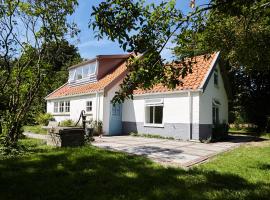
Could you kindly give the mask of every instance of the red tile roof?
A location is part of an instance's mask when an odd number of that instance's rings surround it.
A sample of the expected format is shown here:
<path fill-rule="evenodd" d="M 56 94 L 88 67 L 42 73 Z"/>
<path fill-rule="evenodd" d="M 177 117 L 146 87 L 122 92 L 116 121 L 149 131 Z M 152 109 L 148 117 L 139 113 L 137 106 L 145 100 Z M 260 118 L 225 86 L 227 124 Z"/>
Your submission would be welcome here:
<path fill-rule="evenodd" d="M 209 70 L 210 70 L 211 64 L 214 60 L 217 54 L 218 53 L 214 53 L 209 56 L 210 57 L 205 58 L 205 55 L 203 55 L 197 56 L 192 59 L 192 61 L 196 61 L 196 63 L 192 65 L 192 73 L 187 74 L 183 79 L 180 78 L 183 84 L 176 86 L 176 88 L 172 90 L 160 84 L 155 85 L 154 87 L 148 90 L 138 89 L 134 91 L 134 95 L 135 94 L 156 93 L 173 91 L 188 90 L 194 90 L 199 89 L 207 75 Z"/>
<path fill-rule="evenodd" d="M 150 90 L 146 90 L 138 89 L 134 91 L 134 95 L 135 94 L 156 93 L 163 92 L 183 90 L 193 90 L 198 89 L 201 85 L 207 74 L 210 68 L 211 64 L 216 56 L 216 52 L 210 55 L 210 58 L 205 58 L 204 55 L 195 57 L 197 63 L 192 66 L 192 73 L 189 74 L 182 79 L 183 84 L 178 86 L 173 90 L 171 90 L 166 87 L 159 84 L 155 86 Z M 121 65 L 101 79 L 94 83 L 87 83 L 80 85 L 73 86 L 71 85 L 65 84 L 47 96 L 46 99 L 52 99 L 61 97 L 77 95 L 90 93 L 104 90 L 107 87 L 113 82 L 113 83 L 121 77 L 125 75 L 126 71 L 126 64 L 124 61 Z"/>

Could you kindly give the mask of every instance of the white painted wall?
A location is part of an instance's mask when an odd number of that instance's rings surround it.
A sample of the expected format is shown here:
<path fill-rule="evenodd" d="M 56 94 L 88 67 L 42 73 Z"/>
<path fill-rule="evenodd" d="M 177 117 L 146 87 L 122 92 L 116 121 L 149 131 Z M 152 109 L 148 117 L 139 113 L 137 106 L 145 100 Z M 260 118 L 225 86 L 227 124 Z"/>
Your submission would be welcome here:
<path fill-rule="evenodd" d="M 163 123 L 189 123 L 190 119 L 189 110 L 189 97 L 187 91 L 182 93 L 166 94 L 151 94 L 139 96 L 135 96 L 133 101 L 131 100 L 126 100 L 123 105 L 122 121 L 129 122 L 145 122 L 145 99 L 149 99 L 162 98 L 164 99 L 163 118 Z M 193 122 L 198 121 L 199 117 L 198 111 L 199 109 L 199 94 L 193 94 L 193 106 L 195 113 L 194 112 Z"/>
<path fill-rule="evenodd" d="M 200 124 L 212 124 L 212 105 L 213 99 L 217 99 L 221 104 L 219 108 L 220 108 L 220 113 L 219 120 L 220 118 L 220 123 L 224 123 L 222 122 L 228 123 L 228 99 L 223 80 L 220 72 L 220 68 L 217 64 L 216 66 L 218 70 L 218 88 L 214 83 L 214 74 L 213 72 L 205 90 L 200 97 L 200 113 L 199 117 L 200 121 Z"/>
<path fill-rule="evenodd" d="M 67 119 L 71 119 L 76 122 L 79 118 L 80 114 L 82 110 L 86 110 L 86 101 L 92 101 L 92 112 L 87 112 L 87 120 L 91 119 L 96 120 L 97 106 L 98 106 L 100 110 L 99 113 L 99 120 L 103 120 L 103 103 L 102 105 L 103 99 L 103 94 L 99 93 L 100 102 L 99 104 L 97 100 L 96 102 L 96 94 L 83 95 L 74 97 L 70 97 L 52 100 L 47 100 L 47 113 L 51 113 L 54 117 L 56 121 L 60 122 Z M 68 113 L 54 113 L 54 102 L 56 102 L 57 101 L 70 101 L 70 112 Z"/>

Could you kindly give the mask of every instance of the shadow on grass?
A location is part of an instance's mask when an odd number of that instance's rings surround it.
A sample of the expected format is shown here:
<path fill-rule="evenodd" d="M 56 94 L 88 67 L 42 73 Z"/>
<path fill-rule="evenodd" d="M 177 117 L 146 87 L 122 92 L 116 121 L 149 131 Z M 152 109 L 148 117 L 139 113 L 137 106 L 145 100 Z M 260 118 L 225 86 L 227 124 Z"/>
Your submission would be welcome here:
<path fill-rule="evenodd" d="M 239 176 L 232 174 L 222 174 L 214 171 L 197 169 L 187 170 L 161 167 L 142 157 L 134 156 L 97 149 L 93 147 L 85 147 L 81 148 L 71 148 L 47 150 L 47 152 L 39 153 L 24 157 L 0 160 L 0 199 L 65 199 L 132 199 L 136 200 L 141 199 L 244 199 L 266 199 L 270 196 L 269 185 L 262 183 L 251 183 L 247 181 Z"/>
<path fill-rule="evenodd" d="M 226 137 L 218 141 L 219 142 L 227 142 L 238 143 L 255 142 L 259 142 L 263 141 L 268 140 L 268 139 L 257 137 L 259 136 L 249 135 L 239 135 L 235 133 L 229 132 L 229 135 Z"/>

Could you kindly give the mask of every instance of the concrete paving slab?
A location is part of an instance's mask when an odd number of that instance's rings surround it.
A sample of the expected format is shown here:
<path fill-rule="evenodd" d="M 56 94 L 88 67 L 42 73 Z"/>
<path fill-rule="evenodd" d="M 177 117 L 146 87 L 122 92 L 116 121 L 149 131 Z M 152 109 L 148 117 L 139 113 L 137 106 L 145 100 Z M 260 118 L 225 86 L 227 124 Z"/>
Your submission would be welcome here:
<path fill-rule="evenodd" d="M 222 152 L 227 151 L 238 146 L 244 143 L 249 141 L 244 138 L 237 138 L 238 142 L 232 139 L 232 141 L 220 142 L 206 144 L 197 142 L 187 141 L 172 140 L 151 138 L 138 137 L 130 136 L 118 136 L 114 137 L 107 137 L 97 138 L 93 145 L 98 147 L 116 151 L 120 151 L 132 154 L 146 156 L 154 161 L 165 165 L 169 165 L 187 167 L 197 164 L 206 160 L 213 156 Z"/>

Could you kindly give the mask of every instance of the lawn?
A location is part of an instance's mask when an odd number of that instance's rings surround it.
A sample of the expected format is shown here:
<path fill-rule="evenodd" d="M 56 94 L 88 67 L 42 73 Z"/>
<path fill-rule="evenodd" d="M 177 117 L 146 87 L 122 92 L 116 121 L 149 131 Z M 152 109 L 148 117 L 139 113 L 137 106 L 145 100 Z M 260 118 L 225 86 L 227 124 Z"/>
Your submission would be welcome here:
<path fill-rule="evenodd" d="M 110 199 L 114 200 L 121 199 L 142 199 L 146 200 L 151 199 L 159 200 L 164 199 L 238 199 L 269 199 L 270 193 L 270 143 L 265 141 L 263 146 L 255 142 L 253 145 L 245 146 L 239 148 L 221 155 L 209 162 L 192 169 L 188 170 L 177 168 L 166 168 L 152 162 L 147 158 L 102 150 L 91 146 L 87 146 L 80 148 L 68 148 L 56 149 L 48 147 L 41 141 L 30 139 L 20 141 L 30 150 L 27 155 L 12 158 L 2 157 L 0 160 L 0 200 L 11 199 L 92 199 Z"/>
<path fill-rule="evenodd" d="M 31 126 L 27 125 L 29 126 L 24 126 L 23 129 L 25 132 L 30 132 L 40 134 L 47 134 L 47 130 L 42 128 L 42 126 L 40 125 L 35 125 Z"/>

